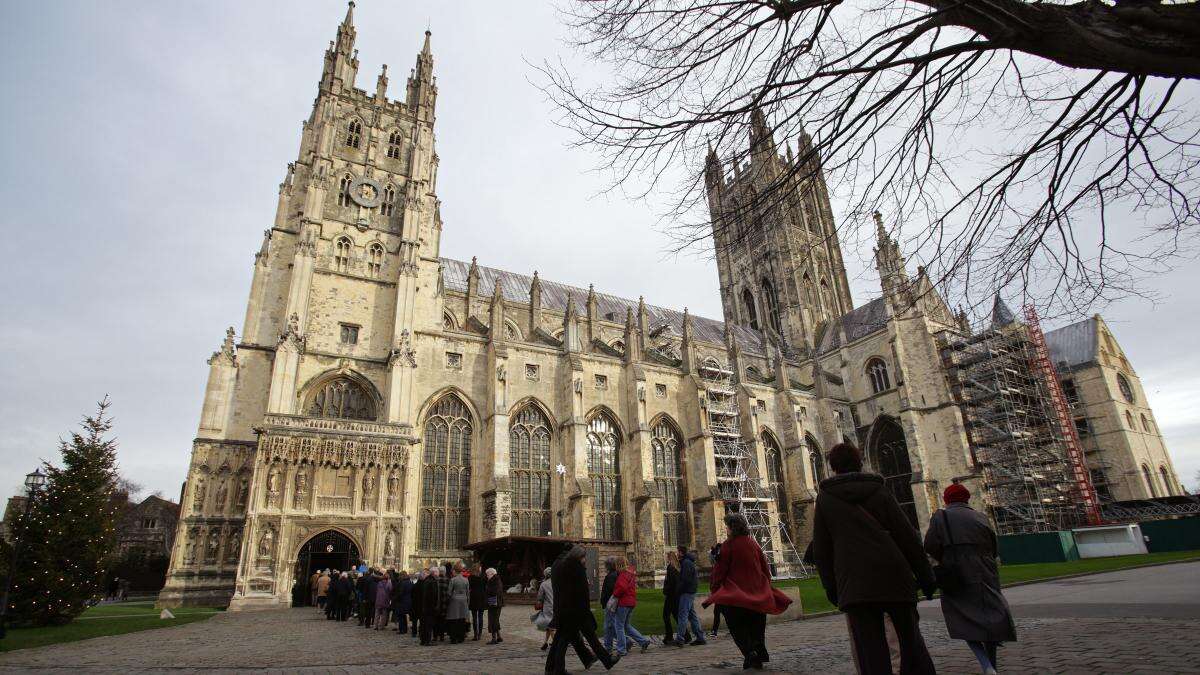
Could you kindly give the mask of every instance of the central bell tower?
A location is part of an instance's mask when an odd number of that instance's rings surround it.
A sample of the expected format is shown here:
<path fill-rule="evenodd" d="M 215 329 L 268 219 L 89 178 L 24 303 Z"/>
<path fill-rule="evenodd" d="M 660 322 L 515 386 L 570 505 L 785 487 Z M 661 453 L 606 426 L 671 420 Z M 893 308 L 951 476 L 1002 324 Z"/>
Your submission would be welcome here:
<path fill-rule="evenodd" d="M 751 116 L 749 162 L 734 158 L 731 176 L 710 146 L 705 166 L 705 183 L 716 252 L 725 322 L 763 332 L 768 338 L 802 354 L 814 347 L 819 330 L 828 322 L 848 312 L 853 306 L 820 160 L 813 155 L 811 138 L 802 131 L 795 157 L 790 147 L 781 155 L 762 112 L 756 109 Z"/>

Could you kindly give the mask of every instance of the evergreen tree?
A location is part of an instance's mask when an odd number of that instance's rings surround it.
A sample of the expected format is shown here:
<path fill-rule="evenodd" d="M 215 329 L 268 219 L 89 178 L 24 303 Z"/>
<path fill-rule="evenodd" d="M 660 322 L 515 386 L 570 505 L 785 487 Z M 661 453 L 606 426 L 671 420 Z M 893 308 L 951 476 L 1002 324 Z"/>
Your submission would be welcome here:
<path fill-rule="evenodd" d="M 72 432 L 69 440 L 60 441 L 63 468 L 44 462 L 48 483 L 36 499 L 27 518 L 18 519 L 14 534 L 22 538 L 22 550 L 15 570 L 8 610 L 8 622 L 20 625 L 66 624 L 85 609 L 92 600 L 99 597 L 116 540 L 116 526 L 125 495 L 119 491 L 116 467 L 115 441 L 104 438 L 112 424 L 106 412 L 110 404 L 106 396 L 98 405 L 97 414 L 84 418 L 82 433 Z"/>

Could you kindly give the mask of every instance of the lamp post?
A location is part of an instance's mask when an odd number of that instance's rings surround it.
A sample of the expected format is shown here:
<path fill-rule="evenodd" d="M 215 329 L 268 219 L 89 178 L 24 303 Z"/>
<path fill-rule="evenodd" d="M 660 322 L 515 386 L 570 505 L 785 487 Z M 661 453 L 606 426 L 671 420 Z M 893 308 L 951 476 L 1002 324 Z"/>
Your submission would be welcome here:
<path fill-rule="evenodd" d="M 23 542 L 19 534 L 23 534 L 23 530 L 28 527 L 28 523 L 24 522 L 20 533 L 14 533 L 12 545 L 12 551 L 5 579 L 3 595 L 0 601 L 0 640 L 6 636 L 6 623 L 10 592 L 13 578 Z M 43 487 L 47 484 L 48 478 L 38 468 L 35 471 L 27 475 L 24 482 L 27 493 L 21 520 L 26 521 L 34 501 Z"/>

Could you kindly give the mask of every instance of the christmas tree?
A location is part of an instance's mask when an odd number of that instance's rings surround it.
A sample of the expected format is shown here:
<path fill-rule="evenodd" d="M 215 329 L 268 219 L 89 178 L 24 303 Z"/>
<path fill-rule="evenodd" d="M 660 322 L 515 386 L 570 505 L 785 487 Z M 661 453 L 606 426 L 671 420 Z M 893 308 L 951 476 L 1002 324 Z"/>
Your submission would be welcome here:
<path fill-rule="evenodd" d="M 110 404 L 106 396 L 98 405 L 98 413 L 84 419 L 82 433 L 72 432 L 69 440 L 61 441 L 62 469 L 45 462 L 48 484 L 35 498 L 28 516 L 17 520 L 13 534 L 21 539 L 21 550 L 14 573 L 6 621 L 12 625 L 42 625 L 68 623 L 101 594 L 101 588 L 114 546 L 117 521 L 126 499 L 118 488 L 115 441 L 104 438 L 112 424 L 106 412 Z M 9 552 L 6 545 L 3 558 L 7 562 Z"/>

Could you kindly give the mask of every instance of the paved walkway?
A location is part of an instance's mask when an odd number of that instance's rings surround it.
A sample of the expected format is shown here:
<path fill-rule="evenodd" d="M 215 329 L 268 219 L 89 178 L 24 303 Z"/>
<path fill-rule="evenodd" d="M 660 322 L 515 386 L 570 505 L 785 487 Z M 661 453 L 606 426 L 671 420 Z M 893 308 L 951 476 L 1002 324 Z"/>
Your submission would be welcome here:
<path fill-rule="evenodd" d="M 420 647 L 412 638 L 326 621 L 311 609 L 222 614 L 206 621 L 171 628 L 114 636 L 0 655 L 0 672 L 227 672 L 251 670 L 285 673 L 538 673 L 544 668 L 539 636 L 528 627 L 527 608 L 506 607 L 503 622 L 511 627 L 501 645 L 488 646 L 483 641 Z M 1200 673 L 1200 563 L 1183 563 L 1017 587 L 1006 592 L 1017 616 L 1019 642 L 1000 650 L 1002 673 Z M 851 673 L 843 618 L 833 617 L 771 625 L 767 631 L 773 657 L 769 670 L 799 673 Z M 710 674 L 740 671 L 741 659 L 726 633 L 706 646 L 681 649 L 656 645 L 646 654 L 632 653 L 613 672 Z M 941 673 L 974 673 L 978 668 L 964 644 L 948 639 L 935 603 L 922 603 L 922 629 Z"/>

